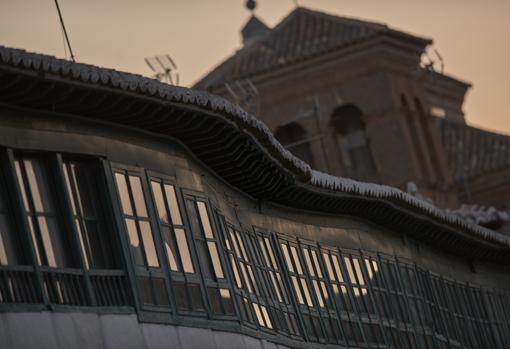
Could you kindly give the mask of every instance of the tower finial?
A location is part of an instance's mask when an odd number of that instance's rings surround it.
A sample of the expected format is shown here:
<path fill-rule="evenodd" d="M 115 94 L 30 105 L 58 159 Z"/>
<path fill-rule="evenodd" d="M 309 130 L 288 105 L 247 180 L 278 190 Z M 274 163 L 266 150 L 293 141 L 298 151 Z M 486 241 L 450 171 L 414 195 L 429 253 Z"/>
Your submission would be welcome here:
<path fill-rule="evenodd" d="M 255 10 L 257 4 L 255 0 L 246 0 L 245 4 L 246 8 L 252 12 Z"/>

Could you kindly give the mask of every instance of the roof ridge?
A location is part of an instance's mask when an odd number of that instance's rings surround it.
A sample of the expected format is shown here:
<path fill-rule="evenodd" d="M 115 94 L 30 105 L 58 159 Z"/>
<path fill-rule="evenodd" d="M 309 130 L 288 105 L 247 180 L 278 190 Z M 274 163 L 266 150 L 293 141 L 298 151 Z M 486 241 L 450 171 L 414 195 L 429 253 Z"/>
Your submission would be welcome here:
<path fill-rule="evenodd" d="M 363 19 L 360 18 L 334 14 L 323 11 L 313 9 L 306 7 L 300 6 L 295 9 L 292 13 L 299 11 L 306 12 L 314 15 L 323 17 L 329 19 L 342 22 L 348 24 L 366 26 L 382 29 L 388 29 L 390 28 L 387 24 Z"/>

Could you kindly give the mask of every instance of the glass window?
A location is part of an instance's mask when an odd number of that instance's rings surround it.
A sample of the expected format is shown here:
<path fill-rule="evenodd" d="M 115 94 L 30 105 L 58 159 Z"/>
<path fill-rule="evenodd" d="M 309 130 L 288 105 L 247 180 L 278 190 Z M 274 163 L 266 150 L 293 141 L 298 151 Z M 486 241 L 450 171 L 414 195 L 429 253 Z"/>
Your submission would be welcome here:
<path fill-rule="evenodd" d="M 149 217 L 141 179 L 139 176 L 116 171 L 115 177 L 129 238 L 132 254 L 137 265 L 141 266 L 157 268 L 160 266 Z"/>
<path fill-rule="evenodd" d="M 257 250 L 258 245 L 255 238 L 249 232 L 243 232 L 226 223 L 222 216 L 221 222 L 223 225 L 223 232 L 226 250 L 229 258 L 230 266 L 233 272 L 236 283 L 235 294 L 241 306 L 244 304 L 251 304 L 251 307 L 246 307 L 244 312 L 253 313 L 251 317 L 244 314 L 244 320 L 260 326 L 272 329 L 273 325 L 267 306 L 267 302 L 265 298 L 267 291 L 263 280 L 259 282 L 256 277 L 257 270 L 260 259 Z M 257 276 L 262 277 L 262 275 Z"/>
<path fill-rule="evenodd" d="M 72 263 L 69 252 L 69 244 L 67 236 L 61 228 L 59 217 L 54 200 L 52 177 L 44 160 L 36 157 L 22 156 L 17 156 L 15 160 L 15 166 L 17 178 L 21 189 L 25 213 L 29 224 L 30 232 L 34 240 L 38 261 L 40 264 L 52 267 L 71 267 Z"/>
<path fill-rule="evenodd" d="M 183 225 L 180 210 L 177 202 L 174 185 L 162 182 L 156 179 L 151 179 L 151 185 L 158 214 L 160 226 L 162 231 L 162 236 L 166 251 L 169 265 L 171 270 L 181 272 L 194 273 L 194 268 L 191 257 L 185 229 Z"/>
<path fill-rule="evenodd" d="M 214 275 L 215 279 L 224 279 L 224 274 L 217 247 L 216 237 L 212 229 L 212 226 L 205 201 L 191 200 L 187 199 L 187 204 L 190 220 L 195 236 L 200 259 L 204 270 L 206 271 L 206 278 Z"/>
<path fill-rule="evenodd" d="M 20 243 L 18 239 L 18 235 L 13 228 L 10 213 L 7 205 L 5 192 L 3 186 L 3 182 L 0 182 L 2 186 L 0 189 L 0 265 L 14 265 L 23 263 Z"/>
<path fill-rule="evenodd" d="M 318 310 L 324 307 L 324 298 L 320 284 L 316 277 L 318 273 L 316 268 L 312 263 L 313 258 L 310 257 L 308 248 L 300 248 L 297 240 L 293 240 L 290 238 L 278 237 L 279 244 L 284 257 L 285 265 L 289 271 L 292 288 L 300 305 L 300 310 L 303 314 L 304 324 L 305 329 L 311 341 L 317 341 L 321 342 L 325 341 L 336 342 L 336 337 L 330 338 L 326 338 L 326 325 L 329 319 L 321 318 L 321 316 L 329 316 L 329 313 L 321 314 Z"/>
<path fill-rule="evenodd" d="M 290 335 L 298 335 L 299 331 L 295 310 L 290 301 L 289 295 L 282 278 L 281 270 L 276 260 L 274 251 L 269 236 L 261 232 L 256 232 L 254 238 L 254 253 L 259 255 L 259 258 L 255 258 L 257 268 L 260 272 L 261 278 L 261 282 L 266 289 L 268 300 L 268 312 L 274 314 L 273 319 L 275 329 L 280 332 Z"/>
<path fill-rule="evenodd" d="M 235 315 L 233 303 L 225 273 L 223 263 L 221 259 L 221 247 L 219 239 L 212 220 L 211 212 L 205 201 L 192 196 L 186 196 L 185 202 L 189 220 L 194 239 L 199 262 L 201 266 L 201 270 L 206 284 L 208 298 L 212 306 L 212 311 L 214 315 L 230 316 Z M 170 198 L 175 197 L 169 194 L 169 207 L 172 207 Z M 178 210 L 177 201 L 175 199 L 174 210 Z M 238 273 L 235 280 L 239 281 L 239 275 Z"/>
<path fill-rule="evenodd" d="M 101 188 L 97 179 L 98 173 L 92 165 L 86 162 L 69 160 L 63 160 L 63 170 L 68 196 L 70 200 L 74 224 L 78 233 L 79 240 L 84 257 L 85 268 L 100 268 L 105 269 L 118 267 L 114 244 L 115 238 L 112 233 L 112 229 L 107 229 L 106 223 L 104 217 L 104 209 L 101 204 L 100 188 Z"/>

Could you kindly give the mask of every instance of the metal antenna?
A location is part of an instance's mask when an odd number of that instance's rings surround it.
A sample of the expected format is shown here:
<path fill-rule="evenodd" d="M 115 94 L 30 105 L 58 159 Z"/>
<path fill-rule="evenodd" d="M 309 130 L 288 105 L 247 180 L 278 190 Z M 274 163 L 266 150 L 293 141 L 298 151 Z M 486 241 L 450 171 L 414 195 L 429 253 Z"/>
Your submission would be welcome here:
<path fill-rule="evenodd" d="M 179 75 L 177 66 L 172 58 L 167 54 L 163 55 L 148 57 L 144 59 L 149 68 L 154 72 L 153 77 L 161 81 L 171 84 L 179 85 Z"/>
<path fill-rule="evenodd" d="M 256 116 L 258 115 L 260 106 L 259 99 L 259 93 L 256 87 L 250 79 L 244 80 L 238 80 L 231 83 L 225 83 L 224 85 L 231 98 L 230 99 L 234 102 L 242 107 L 246 111 Z"/>
<path fill-rule="evenodd" d="M 71 61 L 75 62 L 75 57 L 71 47 L 70 41 L 67 33 L 63 18 L 58 2 L 58 0 L 55 0 L 55 3 L 60 21 L 62 30 L 65 38 L 65 40 L 69 49 Z M 65 46 L 64 49 L 65 51 Z"/>
<path fill-rule="evenodd" d="M 438 58 L 441 64 L 441 74 L 445 73 L 444 72 L 444 61 L 442 57 L 436 48 L 432 47 L 433 50 L 435 54 Z"/>

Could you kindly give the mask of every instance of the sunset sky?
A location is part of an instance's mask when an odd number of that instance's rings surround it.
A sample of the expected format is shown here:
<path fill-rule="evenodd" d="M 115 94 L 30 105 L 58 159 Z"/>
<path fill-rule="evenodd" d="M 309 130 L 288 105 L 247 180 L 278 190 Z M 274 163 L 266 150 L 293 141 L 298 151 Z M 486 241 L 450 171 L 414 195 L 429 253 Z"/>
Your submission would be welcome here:
<path fill-rule="evenodd" d="M 59 0 L 77 61 L 147 75 L 151 73 L 144 61 L 144 57 L 167 53 L 178 63 L 182 86 L 189 86 L 241 46 L 240 30 L 251 14 L 244 8 L 244 0 L 79 0 Z M 510 0 L 297 0 L 299 5 L 341 16 L 347 16 L 385 23 L 394 28 L 418 35 L 434 39 L 434 46 L 444 58 L 446 73 L 473 84 L 464 106 L 468 123 L 488 129 L 510 134 L 510 18 Z M 53 0 L 0 0 L 0 45 L 4 45 L 64 57 L 63 40 Z M 274 26 L 294 8 L 294 0 L 259 0 L 256 15 L 270 26 Z"/>

